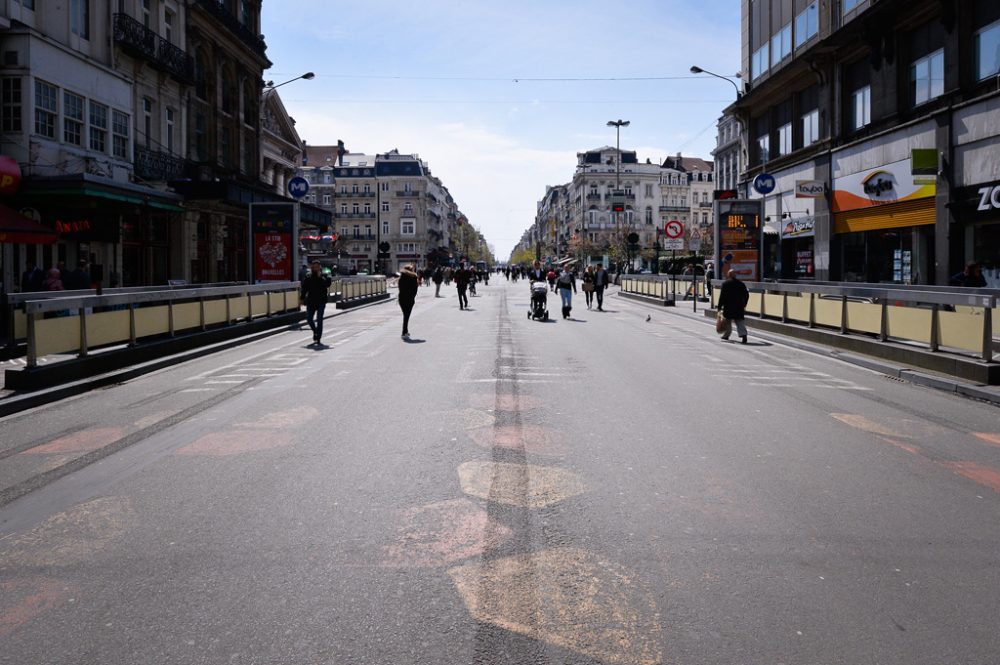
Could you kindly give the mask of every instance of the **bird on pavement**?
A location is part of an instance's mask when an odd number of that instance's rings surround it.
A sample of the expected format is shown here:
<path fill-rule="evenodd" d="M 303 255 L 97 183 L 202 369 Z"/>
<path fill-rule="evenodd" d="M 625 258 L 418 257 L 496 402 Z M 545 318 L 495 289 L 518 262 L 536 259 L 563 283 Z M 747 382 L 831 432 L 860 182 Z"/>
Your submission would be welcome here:
<path fill-rule="evenodd" d="M 651 315 L 647 315 L 646 319 L 646 323 L 647 322 L 651 321 Z"/>

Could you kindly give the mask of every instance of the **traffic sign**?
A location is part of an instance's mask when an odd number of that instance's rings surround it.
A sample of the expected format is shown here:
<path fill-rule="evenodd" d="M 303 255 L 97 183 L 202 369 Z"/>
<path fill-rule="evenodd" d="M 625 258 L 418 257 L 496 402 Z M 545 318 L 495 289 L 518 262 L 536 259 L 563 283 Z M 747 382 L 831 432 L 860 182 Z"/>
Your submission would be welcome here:
<path fill-rule="evenodd" d="M 775 189 L 776 183 L 774 176 L 767 173 L 760 173 L 753 179 L 753 189 L 763 196 L 769 194 Z"/>
<path fill-rule="evenodd" d="M 696 232 L 698 231 L 693 231 L 688 240 L 688 250 L 693 253 L 696 253 L 700 251 L 702 242 L 701 235 Z"/>
<path fill-rule="evenodd" d="M 664 230 L 665 235 L 670 239 L 675 239 L 682 238 L 684 233 L 684 224 L 677 220 L 671 220 L 666 223 Z"/>
<path fill-rule="evenodd" d="M 667 238 L 663 244 L 663 250 L 684 250 L 684 238 Z"/>
<path fill-rule="evenodd" d="M 304 177 L 297 176 L 290 179 L 287 184 L 287 190 L 290 196 L 297 199 L 304 197 L 308 192 L 310 187 L 308 182 Z"/>

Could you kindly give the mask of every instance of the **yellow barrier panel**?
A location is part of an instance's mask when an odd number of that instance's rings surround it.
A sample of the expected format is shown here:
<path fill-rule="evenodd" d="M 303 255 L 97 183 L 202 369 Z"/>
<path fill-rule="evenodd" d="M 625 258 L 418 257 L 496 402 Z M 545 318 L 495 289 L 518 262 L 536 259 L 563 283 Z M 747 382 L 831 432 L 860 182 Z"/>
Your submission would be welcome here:
<path fill-rule="evenodd" d="M 984 319 L 979 309 L 979 312 L 958 311 L 954 312 L 940 311 L 938 317 L 938 339 L 941 346 L 978 352 L 982 352 Z"/>
<path fill-rule="evenodd" d="M 782 316 L 783 306 L 783 298 L 781 295 L 771 294 L 763 294 L 763 311 L 767 316 L 780 318 Z"/>
<path fill-rule="evenodd" d="M 80 325 L 79 318 L 75 316 L 66 316 L 48 319 L 38 319 L 35 324 L 36 344 L 36 352 L 38 357 L 57 353 L 76 352 L 80 347 Z"/>
<path fill-rule="evenodd" d="M 849 331 L 880 334 L 881 330 L 882 309 L 880 305 L 867 303 L 847 302 L 847 327 Z"/>
<path fill-rule="evenodd" d="M 841 326 L 842 310 L 842 304 L 840 300 L 827 299 L 815 297 L 815 324 L 838 329 L 839 330 Z"/>
<path fill-rule="evenodd" d="M 262 316 L 267 314 L 267 296 L 263 294 L 251 296 L 252 317 Z"/>
<path fill-rule="evenodd" d="M 746 312 L 750 313 L 759 314 L 761 313 L 762 293 L 757 293 L 751 292 L 746 308 Z"/>
<path fill-rule="evenodd" d="M 789 294 L 787 300 L 787 315 L 789 320 L 809 324 L 809 296 L 800 297 L 794 294 Z"/>
<path fill-rule="evenodd" d="M 932 312 L 928 309 L 922 309 L 894 306 L 888 306 L 888 314 L 887 333 L 889 337 L 898 339 L 922 342 L 930 345 L 931 338 L 930 334 L 931 328 Z"/>
<path fill-rule="evenodd" d="M 169 333 L 169 309 L 166 305 L 135 309 L 136 327 L 136 334 L 138 338 L 149 336 Z M 114 312 L 118 314 L 124 314 L 124 336 L 120 341 L 129 339 L 128 312 Z M 98 343 L 91 338 L 90 328 L 88 324 L 88 345 L 94 345 Z M 90 317 L 87 318 L 89 325 Z"/>
<path fill-rule="evenodd" d="M 242 296 L 231 299 L 231 315 L 234 320 L 245 319 L 248 317 L 248 307 L 247 298 Z"/>
<path fill-rule="evenodd" d="M 95 347 L 105 345 L 130 341 L 129 312 L 126 310 L 120 310 L 88 315 L 86 318 L 87 336 L 88 347 Z M 138 320 L 139 311 L 137 310 L 136 315 Z"/>
<path fill-rule="evenodd" d="M 226 322 L 226 308 L 224 300 L 212 300 L 205 302 L 205 321 L 206 325 L 218 324 Z"/>
<path fill-rule="evenodd" d="M 201 323 L 199 303 L 196 302 L 179 304 L 174 306 L 174 327 L 175 331 L 179 331 L 194 328 L 200 328 Z"/>

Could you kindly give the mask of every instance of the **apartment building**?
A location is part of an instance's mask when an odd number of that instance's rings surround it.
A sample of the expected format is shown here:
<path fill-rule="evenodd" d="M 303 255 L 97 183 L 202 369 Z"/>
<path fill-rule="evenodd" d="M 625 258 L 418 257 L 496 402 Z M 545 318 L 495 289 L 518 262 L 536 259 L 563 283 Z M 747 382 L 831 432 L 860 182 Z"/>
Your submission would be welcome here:
<path fill-rule="evenodd" d="M 61 6 L 27 0 L 5 0 L 0 3 L 2 122 L 0 129 L 0 153 L 16 160 L 24 177 L 18 192 L 3 199 L 5 213 L 32 220 L 51 235 L 46 243 L 8 243 L 3 245 L 3 284 L 14 285 L 27 262 L 46 267 L 89 261 L 95 276 L 102 272 L 104 285 L 141 284 L 166 279 L 177 256 L 173 250 L 180 199 L 142 176 L 149 161 L 144 149 L 167 139 L 168 116 L 161 110 L 148 115 L 141 103 L 151 79 L 160 75 L 167 107 L 179 110 L 179 100 L 188 72 L 183 54 L 184 35 L 179 23 L 182 14 L 175 14 L 174 32 L 164 38 L 162 23 L 144 33 L 148 52 L 142 55 L 129 46 L 131 35 L 120 32 L 120 16 L 136 8 L 124 7 L 114 13 L 110 3 L 76 2 Z"/>
<path fill-rule="evenodd" d="M 764 199 L 767 220 L 780 234 L 765 271 L 767 276 L 942 285 L 968 261 L 980 261 L 990 284 L 1000 286 L 1000 208 L 992 199 L 1000 184 L 1000 79 L 1000 5 L 992 0 L 842 0 L 824 3 L 806 0 L 743 0 L 745 94 L 731 107 L 747 132 L 749 161 L 741 178 L 748 183 L 763 172 L 775 177 L 774 192 L 751 195 Z"/>
<path fill-rule="evenodd" d="M 713 189 L 712 164 L 704 160 L 679 155 L 667 159 L 662 163 L 640 162 L 634 152 L 606 146 L 577 154 L 577 162 L 572 181 L 566 184 L 547 187 L 545 196 L 538 202 L 535 221 L 526 238 L 546 255 L 590 254 L 602 256 L 611 243 L 621 243 L 628 233 L 638 234 L 640 250 L 648 250 L 660 241 L 662 228 L 670 220 L 682 221 L 690 231 L 691 223 L 711 219 L 701 202 L 710 200 Z M 636 267 L 641 263 L 636 255 Z"/>

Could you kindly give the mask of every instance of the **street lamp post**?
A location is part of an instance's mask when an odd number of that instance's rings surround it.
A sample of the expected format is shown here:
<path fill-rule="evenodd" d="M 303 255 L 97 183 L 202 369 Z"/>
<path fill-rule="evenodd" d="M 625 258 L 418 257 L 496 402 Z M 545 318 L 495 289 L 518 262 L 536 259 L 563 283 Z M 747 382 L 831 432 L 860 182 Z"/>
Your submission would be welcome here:
<path fill-rule="evenodd" d="M 621 153 L 620 150 L 620 128 L 630 126 L 630 121 L 619 119 L 615 121 L 607 121 L 607 126 L 616 128 L 616 184 L 615 195 L 612 199 L 612 209 L 615 219 L 616 233 L 621 237 L 620 220 L 619 212 L 614 210 L 615 204 L 615 197 L 621 197 L 620 174 Z M 622 208 L 624 211 L 624 202 L 622 198 Z M 621 273 L 620 266 L 618 272 Z"/>
<path fill-rule="evenodd" d="M 730 78 L 741 78 L 741 75 L 738 73 L 733 77 L 722 76 L 703 69 L 697 65 L 693 65 L 690 69 L 691 74 L 701 74 L 703 73 L 726 81 L 733 85 L 736 92 L 737 99 L 740 99 L 741 93 L 737 84 Z"/>
<path fill-rule="evenodd" d="M 300 79 L 307 80 L 312 80 L 316 75 L 312 72 L 307 72 L 303 74 L 294 78 L 288 80 L 279 84 L 276 84 L 272 81 L 267 81 L 264 87 L 268 90 L 273 90 L 277 88 Z"/>

